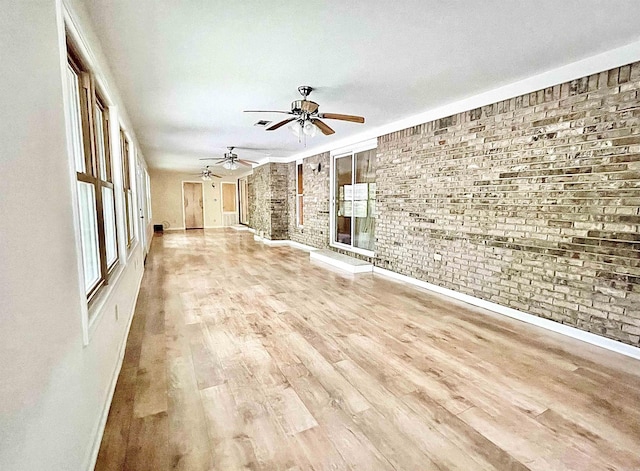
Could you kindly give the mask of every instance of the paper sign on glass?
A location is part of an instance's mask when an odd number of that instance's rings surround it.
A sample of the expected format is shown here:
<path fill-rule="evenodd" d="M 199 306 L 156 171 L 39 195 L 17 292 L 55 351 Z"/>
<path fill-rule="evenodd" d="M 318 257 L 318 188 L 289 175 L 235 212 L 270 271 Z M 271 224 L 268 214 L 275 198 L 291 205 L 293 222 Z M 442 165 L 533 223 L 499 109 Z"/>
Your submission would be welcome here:
<path fill-rule="evenodd" d="M 344 210 L 343 215 L 346 217 L 351 217 L 352 215 L 352 201 L 345 201 L 344 204 Z"/>
<path fill-rule="evenodd" d="M 368 196 L 368 184 L 366 183 L 359 183 L 354 185 L 354 199 L 357 200 L 366 200 Z"/>
<path fill-rule="evenodd" d="M 358 200 L 354 202 L 353 206 L 354 210 L 354 216 L 357 217 L 366 217 L 367 215 L 367 201 L 365 200 Z"/>
<path fill-rule="evenodd" d="M 344 188 L 344 198 L 347 200 L 351 200 L 353 196 L 353 186 L 351 185 L 345 185 Z"/>

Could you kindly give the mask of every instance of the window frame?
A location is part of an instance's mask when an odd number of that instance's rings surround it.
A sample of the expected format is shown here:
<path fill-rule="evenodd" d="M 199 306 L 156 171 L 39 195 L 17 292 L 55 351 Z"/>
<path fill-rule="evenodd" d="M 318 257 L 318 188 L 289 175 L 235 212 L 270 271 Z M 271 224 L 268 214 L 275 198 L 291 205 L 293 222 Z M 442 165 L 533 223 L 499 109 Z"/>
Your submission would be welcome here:
<path fill-rule="evenodd" d="M 119 260 L 119 248 L 118 231 L 115 190 L 116 190 L 113 180 L 114 169 L 113 166 L 113 155 L 109 132 L 110 126 L 110 119 L 108 107 L 105 100 L 102 98 L 100 93 L 95 92 L 95 105 L 101 109 L 103 119 L 102 122 L 102 133 L 104 140 L 104 149 L 105 159 L 104 163 L 105 169 L 105 180 L 100 179 L 100 164 L 97 162 L 98 175 L 98 179 L 100 187 L 102 211 L 103 223 L 104 225 L 104 205 L 102 189 L 107 187 L 112 191 L 114 220 L 115 254 L 115 260 L 109 265 L 106 254 L 106 227 L 104 232 L 105 240 L 105 267 L 109 276 L 114 271 L 118 264 Z M 96 155 L 96 160 L 100 157 Z"/>
<path fill-rule="evenodd" d="M 375 250 L 369 250 L 342 243 L 336 241 L 336 196 L 335 173 L 336 160 L 340 158 L 351 156 L 352 182 L 356 174 L 356 161 L 355 154 L 362 152 L 377 149 L 377 139 L 372 139 L 348 147 L 334 150 L 330 154 L 330 173 L 329 177 L 330 181 L 330 214 L 329 245 L 331 247 L 370 257 L 375 257 Z M 355 225 L 352 220 L 351 231 L 351 242 L 353 245 L 354 237 Z"/>
<path fill-rule="evenodd" d="M 135 244 L 134 211 L 133 203 L 134 197 L 133 191 L 131 185 L 131 146 L 130 141 L 127 137 L 126 133 L 121 126 L 119 131 L 121 150 L 122 191 L 123 191 L 125 230 L 125 237 L 127 250 L 129 254 L 132 248 Z"/>
<path fill-rule="evenodd" d="M 66 40 L 67 51 L 66 62 L 76 75 L 78 79 L 79 116 L 80 134 L 84 157 L 84 172 L 78 171 L 75 160 L 74 167 L 76 182 L 92 185 L 95 199 L 95 213 L 98 249 L 99 267 L 99 276 L 97 281 L 89 286 L 85 286 L 84 277 L 82 283 L 87 300 L 88 307 L 92 306 L 103 288 L 108 285 L 119 264 L 117 209 L 113 179 L 113 155 L 110 140 L 110 120 L 108 104 L 101 93 L 97 90 L 94 75 L 78 53 L 71 39 L 67 35 Z M 113 193 L 114 233 L 116 249 L 116 255 L 113 262 L 107 263 L 106 233 L 105 226 L 103 192 L 104 187 L 111 189 Z M 97 130 L 97 125 L 101 125 L 104 154 L 104 162 L 98 154 L 99 136 Z M 101 124 L 96 122 L 97 116 L 96 108 L 100 109 L 102 116 Z M 83 272 L 85 268 L 84 255 L 81 255 Z M 102 164 L 104 169 L 104 181 L 101 174 Z M 74 96 L 69 95 L 68 100 L 75 100 Z M 79 198 L 75 200 L 80 204 Z"/>
<path fill-rule="evenodd" d="M 296 164 L 296 227 L 300 229 L 304 228 L 304 163 L 299 161 Z"/>

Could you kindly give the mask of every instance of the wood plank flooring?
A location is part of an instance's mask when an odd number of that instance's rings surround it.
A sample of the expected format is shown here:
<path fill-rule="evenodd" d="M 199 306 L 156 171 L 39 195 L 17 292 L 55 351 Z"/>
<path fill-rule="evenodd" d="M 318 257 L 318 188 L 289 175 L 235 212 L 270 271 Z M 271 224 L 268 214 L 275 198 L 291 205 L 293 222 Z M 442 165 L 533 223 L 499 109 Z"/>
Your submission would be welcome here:
<path fill-rule="evenodd" d="M 347 275 L 310 263 L 308 254 L 292 248 L 264 246 L 253 241 L 252 234 L 230 230 L 163 234 L 154 238 L 98 460 L 96 470 L 465 470 L 640 470 L 640 362 L 433 294 L 374 274 Z"/>

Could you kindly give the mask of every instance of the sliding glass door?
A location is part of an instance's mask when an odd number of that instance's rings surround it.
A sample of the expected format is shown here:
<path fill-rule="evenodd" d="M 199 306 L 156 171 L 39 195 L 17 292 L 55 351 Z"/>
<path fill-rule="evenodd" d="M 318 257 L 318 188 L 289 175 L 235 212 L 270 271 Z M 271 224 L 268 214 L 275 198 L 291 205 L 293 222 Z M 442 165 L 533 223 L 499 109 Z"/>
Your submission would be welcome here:
<path fill-rule="evenodd" d="M 333 164 L 333 183 L 334 191 L 333 220 L 334 232 L 332 236 L 332 245 L 352 249 L 357 252 L 373 252 L 375 245 L 375 202 L 376 194 L 375 171 L 375 162 L 376 148 L 334 157 Z"/>

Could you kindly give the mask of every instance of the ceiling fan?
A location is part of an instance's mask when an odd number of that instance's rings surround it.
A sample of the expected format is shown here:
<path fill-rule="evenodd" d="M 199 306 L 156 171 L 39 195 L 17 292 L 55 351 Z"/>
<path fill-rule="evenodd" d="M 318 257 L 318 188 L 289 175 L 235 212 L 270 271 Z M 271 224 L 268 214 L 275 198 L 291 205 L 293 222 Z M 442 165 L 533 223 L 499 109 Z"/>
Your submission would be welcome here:
<path fill-rule="evenodd" d="M 239 168 L 239 164 L 246 166 L 250 166 L 253 164 L 258 164 L 258 162 L 250 160 L 243 159 L 239 159 L 237 154 L 233 153 L 233 149 L 236 147 L 230 146 L 232 147 L 227 147 L 228 151 L 222 158 L 203 158 L 199 160 L 217 160 L 212 165 L 216 166 L 221 165 L 226 169 L 231 170 L 235 170 Z"/>
<path fill-rule="evenodd" d="M 291 103 L 291 111 L 248 110 L 244 112 L 255 112 L 278 113 L 291 115 L 293 116 L 281 121 L 267 128 L 266 131 L 273 131 L 289 123 L 289 127 L 293 133 L 299 137 L 303 134 L 312 138 L 316 133 L 318 128 L 324 135 L 330 135 L 336 132 L 320 119 L 331 119 L 347 121 L 357 123 L 365 123 L 365 118 L 360 116 L 330 113 L 318 113 L 319 105 L 315 102 L 307 99 L 313 88 L 309 86 L 301 86 L 297 89 L 302 96 L 302 100 L 296 100 Z"/>
<path fill-rule="evenodd" d="M 222 176 L 214 174 L 210 169 L 208 165 L 199 173 L 197 174 L 193 174 L 198 176 L 204 181 L 209 181 L 214 177 L 218 178 L 222 178 Z"/>

